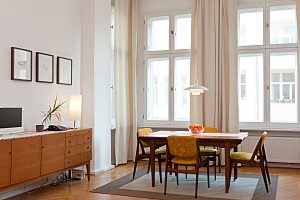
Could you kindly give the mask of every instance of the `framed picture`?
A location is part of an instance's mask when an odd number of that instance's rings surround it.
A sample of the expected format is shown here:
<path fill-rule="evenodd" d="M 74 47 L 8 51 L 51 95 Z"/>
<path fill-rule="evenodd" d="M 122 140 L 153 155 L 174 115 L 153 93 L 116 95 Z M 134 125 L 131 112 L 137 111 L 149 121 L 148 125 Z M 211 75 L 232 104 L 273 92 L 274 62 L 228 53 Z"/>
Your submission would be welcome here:
<path fill-rule="evenodd" d="M 36 55 L 36 82 L 53 83 L 54 81 L 54 56 L 52 55 L 39 52 L 37 52 Z"/>
<path fill-rule="evenodd" d="M 32 51 L 15 47 L 11 47 L 11 80 L 31 81 L 32 81 Z"/>
<path fill-rule="evenodd" d="M 72 59 L 65 58 L 61 57 L 57 57 L 57 83 L 59 84 L 72 85 Z"/>

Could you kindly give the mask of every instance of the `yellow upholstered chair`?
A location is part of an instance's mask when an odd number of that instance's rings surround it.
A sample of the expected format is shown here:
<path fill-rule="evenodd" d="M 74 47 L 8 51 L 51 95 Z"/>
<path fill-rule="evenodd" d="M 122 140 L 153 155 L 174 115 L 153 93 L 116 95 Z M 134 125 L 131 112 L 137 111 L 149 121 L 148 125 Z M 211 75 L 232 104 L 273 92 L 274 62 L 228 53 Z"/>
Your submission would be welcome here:
<path fill-rule="evenodd" d="M 237 178 L 237 163 L 239 163 L 250 166 L 260 166 L 265 185 L 267 193 L 268 191 L 269 193 L 268 187 L 267 178 L 270 185 L 271 184 L 267 162 L 266 154 L 264 146 L 265 141 L 267 136 L 267 132 L 266 131 L 262 133 L 258 142 L 255 149 L 254 149 L 253 153 L 243 152 L 232 152 L 230 156 L 231 158 L 231 171 L 234 164 L 235 168 L 234 169 L 234 180 L 238 179 Z"/>
<path fill-rule="evenodd" d="M 135 177 L 135 175 L 138 161 L 142 159 L 148 158 L 149 160 L 150 156 L 150 149 L 147 150 L 145 149 L 151 146 L 146 142 L 144 141 L 143 140 L 141 136 L 144 136 L 153 132 L 151 128 L 142 128 L 137 131 L 137 143 L 135 161 L 133 175 L 133 180 Z M 166 148 L 164 147 L 156 146 L 155 152 L 155 156 L 158 160 L 159 167 L 160 181 L 162 184 L 162 176 L 161 167 L 162 157 L 160 157 L 164 154 L 166 154 Z M 150 159 L 148 162 L 148 172 L 149 174 L 150 163 Z M 140 154 L 140 149 L 138 148 L 141 148 L 141 152 Z"/>
<path fill-rule="evenodd" d="M 190 136 L 169 136 L 167 139 L 167 153 L 165 173 L 165 179 L 164 194 L 166 194 L 167 186 L 167 180 L 168 172 L 174 172 L 176 176 L 177 181 L 177 185 L 179 184 L 178 179 L 178 173 L 196 174 L 195 198 L 197 198 L 199 168 L 202 166 L 207 166 L 207 170 L 208 188 L 209 186 L 209 161 L 207 156 L 201 156 L 196 137 Z M 194 166 L 194 169 L 179 169 L 179 166 Z"/>
<path fill-rule="evenodd" d="M 219 149 L 214 147 L 213 148 L 209 147 L 204 147 L 206 148 L 200 148 L 201 155 L 204 155 L 209 157 L 209 160 L 213 161 L 214 164 L 215 178 L 216 181 L 216 171 L 217 159 L 218 157 L 218 161 L 219 173 L 221 173 L 221 168 L 220 153 Z M 217 133 L 219 132 L 218 128 L 214 127 L 205 127 L 203 133 Z"/>

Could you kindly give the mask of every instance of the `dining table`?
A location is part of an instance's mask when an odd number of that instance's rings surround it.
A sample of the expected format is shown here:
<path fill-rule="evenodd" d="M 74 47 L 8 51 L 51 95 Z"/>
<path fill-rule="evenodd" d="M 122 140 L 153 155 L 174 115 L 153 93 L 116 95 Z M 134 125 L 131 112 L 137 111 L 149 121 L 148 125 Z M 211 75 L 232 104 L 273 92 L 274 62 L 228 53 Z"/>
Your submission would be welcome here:
<path fill-rule="evenodd" d="M 141 139 L 149 144 L 150 148 L 150 155 L 151 177 L 152 187 L 155 187 L 155 148 L 158 146 L 162 146 L 167 144 L 167 137 L 173 135 L 181 136 L 185 136 L 189 135 L 195 137 L 198 141 L 199 146 L 210 146 L 224 148 L 225 150 L 225 192 L 228 193 L 230 186 L 230 172 L 231 168 L 230 159 L 230 152 L 232 148 L 234 151 L 238 151 L 238 145 L 241 144 L 244 139 L 248 136 L 248 132 L 222 133 L 205 133 L 193 134 L 188 131 L 157 131 L 144 136 L 140 136 Z"/>

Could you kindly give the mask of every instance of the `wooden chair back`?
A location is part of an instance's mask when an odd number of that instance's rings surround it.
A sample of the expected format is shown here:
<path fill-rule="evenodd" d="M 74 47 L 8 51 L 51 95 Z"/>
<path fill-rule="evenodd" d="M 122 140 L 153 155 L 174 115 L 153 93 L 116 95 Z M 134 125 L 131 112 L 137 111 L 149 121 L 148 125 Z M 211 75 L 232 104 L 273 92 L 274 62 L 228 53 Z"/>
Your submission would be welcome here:
<path fill-rule="evenodd" d="M 189 136 L 170 136 L 167 138 L 168 144 L 168 150 L 171 156 L 186 157 L 194 157 L 199 155 L 197 141 L 195 137 Z"/>
<path fill-rule="evenodd" d="M 142 140 L 142 139 L 139 138 L 142 136 L 144 136 L 149 134 L 153 132 L 151 128 L 140 128 L 142 129 L 138 129 L 137 134 L 137 140 L 139 145 L 140 143 L 142 150 L 142 152 L 144 148 L 149 147 L 150 147 L 150 145 Z"/>
<path fill-rule="evenodd" d="M 263 155 L 263 150 L 265 141 L 267 136 L 267 132 L 265 130 L 261 135 L 259 140 L 254 150 L 252 155 L 251 160 L 254 160 L 256 156 L 260 156 Z"/>
<path fill-rule="evenodd" d="M 204 133 L 218 133 L 219 131 L 220 130 L 216 127 L 204 127 Z"/>

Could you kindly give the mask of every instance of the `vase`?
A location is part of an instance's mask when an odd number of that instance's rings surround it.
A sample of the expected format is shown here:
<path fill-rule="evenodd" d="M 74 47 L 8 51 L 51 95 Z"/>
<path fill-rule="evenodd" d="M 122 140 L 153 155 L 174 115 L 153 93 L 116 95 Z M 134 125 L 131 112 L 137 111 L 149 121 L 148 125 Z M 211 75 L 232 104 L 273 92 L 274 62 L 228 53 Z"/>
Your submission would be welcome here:
<path fill-rule="evenodd" d="M 44 125 L 36 125 L 36 132 L 42 132 L 44 129 Z"/>

